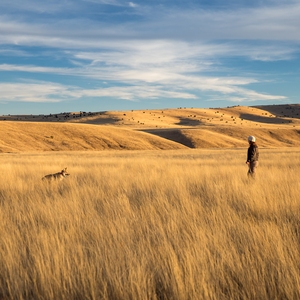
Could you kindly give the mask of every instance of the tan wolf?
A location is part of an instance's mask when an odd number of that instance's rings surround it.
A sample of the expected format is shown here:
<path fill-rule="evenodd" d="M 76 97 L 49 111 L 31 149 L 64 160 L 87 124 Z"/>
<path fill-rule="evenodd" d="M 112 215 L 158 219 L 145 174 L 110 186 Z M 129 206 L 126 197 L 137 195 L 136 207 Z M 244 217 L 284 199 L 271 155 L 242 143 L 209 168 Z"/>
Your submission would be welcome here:
<path fill-rule="evenodd" d="M 60 172 L 54 174 L 50 174 L 46 175 L 41 179 L 44 180 L 51 181 L 55 180 L 60 181 L 64 179 L 66 177 L 70 175 L 71 174 L 67 173 L 67 167 L 65 168 Z"/>

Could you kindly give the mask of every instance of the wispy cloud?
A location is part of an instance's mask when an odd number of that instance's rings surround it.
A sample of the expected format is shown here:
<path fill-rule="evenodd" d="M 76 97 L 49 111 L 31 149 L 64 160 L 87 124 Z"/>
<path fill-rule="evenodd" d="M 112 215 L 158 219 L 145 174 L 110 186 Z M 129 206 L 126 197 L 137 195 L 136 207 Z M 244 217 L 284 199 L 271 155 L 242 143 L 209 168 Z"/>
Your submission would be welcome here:
<path fill-rule="evenodd" d="M 120 87 L 113 87 L 93 89 L 83 89 L 72 86 L 68 86 L 52 83 L 36 82 L 38 83 L 4 83 L 0 84 L 1 102 L 19 101 L 17 102 L 56 103 L 66 101 L 75 100 L 81 98 L 117 98 L 130 101 L 141 101 L 144 99 L 170 98 L 177 99 L 198 99 L 198 97 L 191 93 L 177 91 L 167 90 L 160 86 L 142 86 Z M 282 100 L 286 97 L 257 93 L 257 92 L 245 89 L 239 89 L 228 87 L 228 91 L 221 99 L 224 101 L 236 101 L 250 102 L 260 100 Z M 216 91 L 216 86 L 211 86 L 204 89 Z M 224 86 L 220 90 L 225 91 Z M 236 97 L 235 93 L 241 95 Z"/>
<path fill-rule="evenodd" d="M 29 102 L 49 102 L 88 97 L 113 97 L 133 101 L 149 98 L 166 98 L 197 99 L 204 93 L 209 93 L 227 100 L 239 101 L 276 100 L 285 100 L 285 96 L 269 93 L 261 93 L 254 90 L 253 84 L 261 84 L 265 79 L 260 73 L 241 71 L 233 65 L 229 65 L 224 62 L 228 59 L 234 60 L 271 62 L 292 60 L 299 53 L 300 4 L 295 1 L 267 1 L 265 6 L 218 9 L 213 10 L 208 7 L 195 6 L 193 10 L 187 7 L 179 9 L 175 6 L 169 8 L 147 5 L 142 2 L 132 2 L 117 0 L 91 0 L 65 1 L 61 4 L 55 0 L 37 6 L 38 0 L 29 0 L 27 8 L 22 1 L 18 10 L 31 10 L 34 14 L 36 5 L 39 14 L 46 13 L 48 18 L 38 18 L 31 20 L 10 13 L 0 16 L 0 45 L 4 45 L 0 55 L 22 57 L 32 54 L 32 48 L 40 58 L 44 55 L 45 48 L 52 61 L 35 62 L 5 63 L 0 64 L 0 72 L 25 72 L 37 78 L 36 74 L 59 75 L 92 79 L 99 82 L 109 82 L 109 87 L 95 88 L 85 88 L 53 82 L 23 82 L 18 78 L 15 83 L 0 83 L 0 99 Z M 74 17 L 72 13 L 80 8 L 85 3 L 92 5 L 112 6 L 115 10 L 120 9 L 137 12 L 139 19 L 138 25 L 129 18 L 121 18 L 114 22 L 96 16 L 94 11 L 85 11 L 82 15 Z M 65 7 L 70 7 L 70 16 L 62 15 L 57 19 L 55 11 L 63 12 Z M 63 64 L 57 68 L 51 65 L 58 53 Z M 4 9 L 5 5 L 12 9 L 11 1 L 3 0 L 0 7 Z M 48 81 L 54 81 L 52 76 Z"/>
<path fill-rule="evenodd" d="M 146 35 L 153 36 L 154 32 L 156 37 L 164 37 L 179 38 L 185 40 L 197 40 L 201 39 L 212 40 L 219 39 L 224 40 L 231 40 L 235 39 L 250 40 L 299 41 L 300 37 L 298 33 L 298 29 L 300 25 L 300 2 L 295 2 L 291 3 L 281 2 L 282 3 L 270 6 L 264 6 L 233 9 L 217 10 L 204 9 L 200 8 L 192 10 L 178 10 L 174 9 L 168 10 L 161 10 L 150 17 L 150 22 L 145 22 L 140 28 Z"/>
<path fill-rule="evenodd" d="M 122 2 L 117 0 L 84 0 L 85 2 L 89 2 L 94 3 L 108 5 L 119 6 L 123 6 Z"/>
<path fill-rule="evenodd" d="M 138 5 L 132 2 L 128 2 L 128 4 L 129 6 L 134 8 L 137 7 L 138 7 Z"/>
<path fill-rule="evenodd" d="M 161 97 L 168 98 L 195 99 L 195 96 L 186 92 L 164 90 L 164 88 L 159 86 L 142 86 L 112 87 L 93 89 L 86 89 L 73 86 L 68 86 L 55 83 L 44 82 L 40 82 L 13 83 L 1 83 L 0 85 L 1 101 L 38 102 L 59 102 L 86 97 L 102 97 L 117 98 L 132 101 L 138 101 L 138 99 L 161 98 Z"/>
<path fill-rule="evenodd" d="M 175 74 L 168 74 L 163 78 L 160 71 L 156 73 L 161 77 L 155 76 L 155 73 L 143 74 L 137 71 L 131 72 L 116 72 L 106 78 L 118 82 L 109 87 L 88 89 L 74 86 L 66 86 L 61 84 L 40 82 L 10 83 L 0 84 L 0 89 L 1 99 L 8 100 L 30 102 L 54 102 L 87 97 L 110 97 L 133 101 L 152 98 L 168 98 L 197 99 L 199 92 L 210 92 L 222 94 L 226 100 L 244 99 L 245 101 L 270 100 L 282 100 L 286 98 L 284 96 L 261 93 L 242 87 L 257 81 L 251 78 L 222 78 Z M 17 70 L 26 72 L 35 71 L 48 73 L 57 71 L 58 74 L 68 74 L 74 76 L 85 76 L 83 71 L 72 72 L 70 69 L 64 69 L 55 70 L 55 68 L 34 68 L 18 67 Z M 12 66 L 1 66 L 0 70 L 4 68 L 5 70 L 16 69 Z M 119 81 L 127 84 L 125 86 L 118 86 Z M 89 77 L 93 77 L 93 74 L 85 74 Z M 105 76 L 100 75 L 102 80 Z"/>
<path fill-rule="evenodd" d="M 88 2 L 98 4 L 108 5 L 120 7 L 130 7 L 134 8 L 139 6 L 136 3 L 132 2 L 128 2 L 120 0 L 83 0 L 84 2 Z"/>
<path fill-rule="evenodd" d="M 68 48 L 101 47 L 103 40 L 112 39 L 127 40 L 150 39 L 159 40 L 157 39 L 181 40 L 191 42 L 207 40 L 241 40 L 245 41 L 264 40 L 299 42 L 300 38 L 298 31 L 300 24 L 300 2 L 289 4 L 280 4 L 272 6 L 253 8 L 243 8 L 236 10 L 213 10 L 198 8 L 193 10 L 172 8 L 159 10 L 155 7 L 141 12 L 138 26 L 129 19 L 122 22 L 118 21 L 113 23 L 89 18 L 88 15 L 83 14 L 80 18 L 68 18 L 56 20 L 54 14 L 52 19 L 37 19 L 33 24 L 30 20 L 22 21 L 18 18 L 14 18 L 9 15 L 0 17 L 0 35 L 2 44 L 37 45 Z M 136 7 L 135 2 L 122 2 L 114 0 L 94 0 L 98 3 Z"/>
<path fill-rule="evenodd" d="M 53 83 L 41 83 L 43 82 L 36 83 L 32 83 L 26 82 L 28 83 L 0 83 L 1 102 L 5 101 L 7 102 L 11 101 L 28 102 L 58 102 L 64 99 L 60 95 L 65 95 L 69 93 L 68 89 L 62 85 Z"/>
<path fill-rule="evenodd" d="M 225 57 L 245 56 L 254 59 L 262 59 L 266 60 L 286 58 L 291 56 L 293 51 L 289 47 L 272 51 L 272 45 L 261 47 L 241 45 L 239 50 L 236 45 L 228 43 L 190 43 L 177 41 L 159 40 L 150 41 L 140 40 L 125 44 L 119 41 L 105 42 L 102 50 L 86 51 L 65 51 L 66 58 L 74 65 L 70 67 L 53 67 L 29 65 L 0 64 L 0 71 L 13 72 L 39 73 L 81 77 L 95 79 L 101 81 L 109 81 L 114 87 L 109 88 L 84 90 L 80 89 L 76 90 L 76 95 L 107 97 L 115 97 L 128 100 L 143 98 L 147 95 L 149 97 L 164 97 L 168 96 L 172 98 L 196 98 L 200 92 L 213 92 L 225 95 L 231 94 L 233 99 L 237 97 L 243 98 L 247 97 L 252 100 L 284 99 L 284 96 L 261 94 L 245 88 L 241 89 L 240 86 L 246 86 L 260 81 L 255 77 L 235 76 L 225 76 L 203 75 L 202 73 L 213 73 L 217 69 L 219 73 L 223 69 L 229 71 L 217 61 Z M 66 87 L 66 91 L 60 91 L 61 95 L 73 96 L 71 92 L 74 88 Z M 41 97 L 41 99 L 49 99 L 53 101 L 52 97 Z M 26 101 L 33 99 L 25 96 Z M 120 85 L 127 85 L 121 89 Z"/>
<path fill-rule="evenodd" d="M 78 6 L 78 1 L 64 0 L 65 1 L 55 0 L 48 1 L 30 0 L 23 1 L 21 0 L 16 0 L 12 1 L 8 0 L 0 0 L 0 8 L 3 13 L 12 13 L 13 15 L 17 15 L 22 14 L 23 18 L 25 13 L 41 13 L 50 14 L 57 13 L 66 9 L 71 10 Z"/>

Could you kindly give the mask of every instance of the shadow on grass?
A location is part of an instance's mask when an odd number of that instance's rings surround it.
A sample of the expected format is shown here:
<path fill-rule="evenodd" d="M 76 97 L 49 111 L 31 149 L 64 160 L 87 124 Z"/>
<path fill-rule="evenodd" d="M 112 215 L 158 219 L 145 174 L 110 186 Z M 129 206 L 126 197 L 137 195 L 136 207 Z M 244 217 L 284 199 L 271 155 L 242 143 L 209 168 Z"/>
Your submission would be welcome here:
<path fill-rule="evenodd" d="M 289 118 L 293 118 L 300 119 L 300 105 L 298 104 L 292 104 L 288 105 L 279 105 L 259 106 L 253 106 L 255 107 L 269 112 L 269 113 L 277 116 L 277 118 L 281 118 L 284 117 Z"/>
<path fill-rule="evenodd" d="M 166 139 L 172 141 L 179 143 L 189 148 L 196 148 L 192 141 L 182 133 L 180 129 L 150 129 L 146 130 L 143 130 L 141 131 L 146 132 Z"/>
<path fill-rule="evenodd" d="M 198 126 L 202 124 L 204 124 L 199 120 L 191 118 L 180 118 L 180 121 L 175 125 L 188 126 Z"/>
<path fill-rule="evenodd" d="M 284 118 L 278 117 L 277 117 L 259 116 L 250 114 L 242 114 L 241 113 L 240 118 L 244 120 L 256 122 L 260 123 L 273 124 L 287 124 L 291 123 L 291 120 L 288 120 Z"/>

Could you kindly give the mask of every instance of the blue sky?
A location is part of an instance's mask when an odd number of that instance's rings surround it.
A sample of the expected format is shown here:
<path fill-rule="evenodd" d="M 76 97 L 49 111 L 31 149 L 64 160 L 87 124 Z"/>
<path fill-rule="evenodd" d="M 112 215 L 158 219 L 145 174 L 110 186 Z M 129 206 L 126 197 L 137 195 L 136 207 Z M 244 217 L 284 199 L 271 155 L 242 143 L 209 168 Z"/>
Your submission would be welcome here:
<path fill-rule="evenodd" d="M 135 0 L 131 1 L 115 0 L 0 0 L 0 114 L 43 114 L 65 112 L 168 108 L 177 107 L 222 107 L 236 105 L 263 105 L 289 103 L 299 103 L 300 87 L 300 2 L 295 0 L 159 0 Z"/>

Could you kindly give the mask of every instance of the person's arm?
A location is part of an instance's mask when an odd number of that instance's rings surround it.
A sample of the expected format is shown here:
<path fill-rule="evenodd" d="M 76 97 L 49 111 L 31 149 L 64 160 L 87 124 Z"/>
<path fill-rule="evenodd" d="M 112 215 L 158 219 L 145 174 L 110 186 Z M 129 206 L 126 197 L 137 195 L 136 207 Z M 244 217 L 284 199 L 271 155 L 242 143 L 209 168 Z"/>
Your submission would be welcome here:
<path fill-rule="evenodd" d="M 251 160 L 251 147 L 249 147 L 247 153 L 247 159 L 246 164 L 249 164 Z"/>

